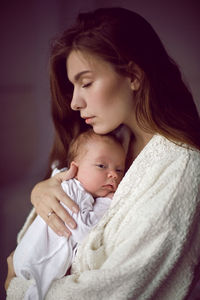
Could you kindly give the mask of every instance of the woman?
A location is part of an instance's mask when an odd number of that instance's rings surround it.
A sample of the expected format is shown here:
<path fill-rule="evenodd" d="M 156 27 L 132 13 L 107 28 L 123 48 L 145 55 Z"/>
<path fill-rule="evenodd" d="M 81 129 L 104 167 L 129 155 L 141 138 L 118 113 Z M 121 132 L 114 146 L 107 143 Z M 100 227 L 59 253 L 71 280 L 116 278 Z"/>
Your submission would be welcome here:
<path fill-rule="evenodd" d="M 138 14 L 122 8 L 104 8 L 85 14 L 80 14 L 75 25 L 64 33 L 53 45 L 50 63 L 50 74 L 52 98 L 52 111 L 55 128 L 55 139 L 49 163 L 57 162 L 57 167 L 61 168 L 66 165 L 67 152 L 69 143 L 73 137 L 91 126 L 96 133 L 102 134 L 128 127 L 131 132 L 127 158 L 127 173 L 118 188 L 108 212 L 79 248 L 70 276 L 54 282 L 47 295 L 47 299 L 184 299 L 189 292 L 193 283 L 195 270 L 200 261 L 200 224 L 198 219 L 200 200 L 199 192 L 200 186 L 200 120 L 191 94 L 183 82 L 177 66 L 168 55 L 157 35 L 149 24 Z M 63 195 L 60 186 L 61 179 L 68 179 L 74 176 L 74 169 L 37 184 L 32 193 L 32 202 L 36 210 L 55 232 L 61 235 L 69 235 L 69 230 L 62 224 L 63 220 L 72 228 L 77 225 L 62 209 L 58 201 L 64 202 L 71 209 L 77 210 L 75 204 L 68 198 Z M 22 298 L 30 282 L 17 278 L 13 278 L 12 259 L 9 258 L 9 273 L 7 285 L 12 278 L 8 291 L 8 300 L 15 294 L 15 299 Z M 29 217 L 22 234 L 35 213 L 34 211 Z"/>

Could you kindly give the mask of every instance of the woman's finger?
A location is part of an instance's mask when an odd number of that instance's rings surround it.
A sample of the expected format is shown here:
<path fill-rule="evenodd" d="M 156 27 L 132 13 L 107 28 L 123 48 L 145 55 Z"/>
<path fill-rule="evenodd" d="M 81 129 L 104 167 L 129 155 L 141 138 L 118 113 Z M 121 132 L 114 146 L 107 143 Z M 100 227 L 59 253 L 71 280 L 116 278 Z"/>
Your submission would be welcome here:
<path fill-rule="evenodd" d="M 77 167 L 75 163 L 73 162 L 72 162 L 69 169 L 65 171 L 57 173 L 57 174 L 53 176 L 56 177 L 57 177 L 58 181 L 59 179 L 61 183 L 62 181 L 71 179 L 75 177 L 77 173 L 78 168 Z"/>
<path fill-rule="evenodd" d="M 77 213 L 78 213 L 79 209 L 79 206 L 64 192 L 62 188 L 59 187 L 58 189 L 54 189 L 54 194 L 57 199 L 68 207 L 72 212 Z M 55 209 L 56 209 L 56 213 L 60 216 L 63 221 L 67 223 L 68 221 L 68 214 L 59 203 L 60 202 L 56 203 L 51 203 L 56 206 Z M 59 205 L 57 205 L 58 203 Z M 58 208 L 58 212 L 57 210 Z M 64 212 L 64 216 L 63 214 Z"/>
<path fill-rule="evenodd" d="M 75 204 L 64 192 L 59 184 L 57 188 L 57 186 L 49 187 L 48 192 L 50 193 L 47 195 L 42 196 L 46 199 L 45 203 L 44 201 L 38 201 L 35 205 L 36 212 L 44 219 L 51 228 L 54 231 L 59 235 L 65 236 L 69 236 L 70 232 L 71 233 L 69 229 L 73 229 L 77 226 L 75 221 L 74 220 L 64 207 L 61 205 L 59 200 L 65 204 L 69 209 L 76 213 L 78 212 L 78 206 L 75 206 Z M 49 213 L 53 212 L 54 214 L 48 217 Z M 48 202 L 48 207 L 47 205 Z"/>
<path fill-rule="evenodd" d="M 71 234 L 71 232 L 65 225 L 57 215 L 53 213 L 54 214 L 51 214 L 47 220 L 47 223 L 56 234 L 60 236 L 64 236 L 68 238 Z"/>
<path fill-rule="evenodd" d="M 76 227 L 76 223 L 73 218 L 62 205 L 58 202 L 53 202 L 51 207 L 49 211 L 47 212 L 46 210 L 46 215 L 48 218 L 48 214 L 52 212 L 64 222 L 62 223 L 66 223 L 66 225 L 72 229 L 74 229 Z M 71 198 L 67 199 L 64 201 L 68 203 L 66 206 L 69 208 L 69 202 L 73 200 L 69 199 Z M 50 215 L 49 218 L 50 220 Z"/>
<path fill-rule="evenodd" d="M 43 219 L 51 228 L 55 233 L 61 236 L 66 236 L 68 237 L 71 233 L 69 229 L 70 228 L 74 228 L 76 227 L 76 223 L 74 220 L 67 211 L 63 207 L 60 203 L 59 201 L 53 201 L 51 198 L 47 201 L 49 205 L 47 206 L 42 202 L 37 206 L 36 211 L 38 210 L 40 215 Z"/>

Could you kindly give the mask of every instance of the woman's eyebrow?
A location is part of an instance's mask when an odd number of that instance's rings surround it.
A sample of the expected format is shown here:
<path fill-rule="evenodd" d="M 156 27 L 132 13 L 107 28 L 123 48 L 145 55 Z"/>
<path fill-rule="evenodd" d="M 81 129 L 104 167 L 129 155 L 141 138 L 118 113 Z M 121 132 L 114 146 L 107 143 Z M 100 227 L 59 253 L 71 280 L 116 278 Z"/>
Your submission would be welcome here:
<path fill-rule="evenodd" d="M 74 77 L 74 82 L 77 82 L 80 78 L 81 76 L 87 73 L 91 73 L 93 71 L 88 70 L 84 70 L 84 71 L 77 73 Z"/>

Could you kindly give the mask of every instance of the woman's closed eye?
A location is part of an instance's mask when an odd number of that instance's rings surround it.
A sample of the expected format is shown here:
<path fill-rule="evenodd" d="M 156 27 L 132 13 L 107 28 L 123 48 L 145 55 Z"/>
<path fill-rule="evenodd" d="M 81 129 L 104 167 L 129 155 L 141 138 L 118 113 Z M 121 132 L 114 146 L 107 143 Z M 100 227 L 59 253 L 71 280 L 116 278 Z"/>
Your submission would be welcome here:
<path fill-rule="evenodd" d="M 90 86 L 91 86 L 92 82 L 89 82 L 81 85 L 82 88 L 86 88 Z"/>

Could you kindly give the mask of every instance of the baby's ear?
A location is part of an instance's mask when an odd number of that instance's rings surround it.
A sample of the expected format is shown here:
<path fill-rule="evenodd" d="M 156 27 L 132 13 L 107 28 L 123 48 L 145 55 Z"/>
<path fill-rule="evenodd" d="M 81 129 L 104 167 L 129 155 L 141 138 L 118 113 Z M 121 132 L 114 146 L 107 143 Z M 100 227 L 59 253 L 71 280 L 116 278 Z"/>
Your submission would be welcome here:
<path fill-rule="evenodd" d="M 70 168 L 76 168 L 76 174 L 75 178 L 78 179 L 78 168 L 79 166 L 77 162 L 73 161 L 72 161 L 70 165 Z"/>
<path fill-rule="evenodd" d="M 71 166 L 69 167 L 74 166 L 78 168 L 78 163 L 74 161 L 72 161 L 70 165 Z"/>

